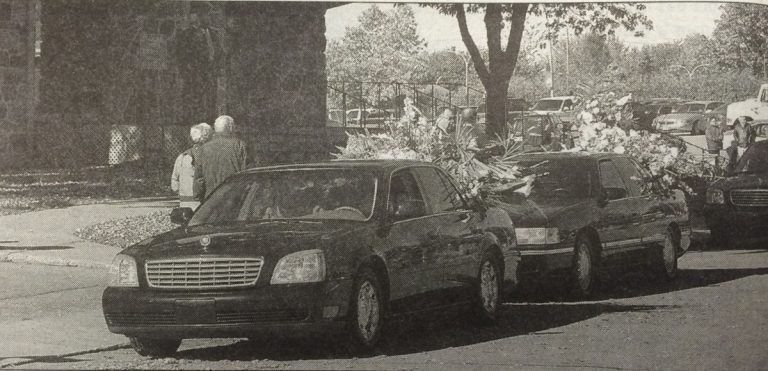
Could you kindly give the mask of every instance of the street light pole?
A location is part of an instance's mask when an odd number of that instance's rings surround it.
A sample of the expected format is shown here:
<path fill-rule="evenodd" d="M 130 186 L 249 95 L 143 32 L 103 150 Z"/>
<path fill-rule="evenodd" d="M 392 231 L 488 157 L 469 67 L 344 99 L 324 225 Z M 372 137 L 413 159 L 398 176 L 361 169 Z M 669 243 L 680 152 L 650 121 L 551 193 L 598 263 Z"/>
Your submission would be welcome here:
<path fill-rule="evenodd" d="M 465 65 L 465 87 L 466 95 L 465 99 L 466 103 L 466 106 L 469 107 L 469 95 L 468 76 L 469 64 L 470 60 L 464 55 L 453 50 L 447 50 L 450 52 L 461 57 Z"/>

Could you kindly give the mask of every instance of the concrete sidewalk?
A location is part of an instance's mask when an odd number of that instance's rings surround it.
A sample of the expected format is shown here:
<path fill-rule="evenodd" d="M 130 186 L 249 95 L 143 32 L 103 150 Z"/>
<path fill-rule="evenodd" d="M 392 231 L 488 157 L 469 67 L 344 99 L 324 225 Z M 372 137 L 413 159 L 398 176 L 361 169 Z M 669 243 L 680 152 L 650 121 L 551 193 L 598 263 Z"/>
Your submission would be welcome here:
<path fill-rule="evenodd" d="M 104 245 L 83 240 L 73 235 L 76 229 L 111 220 L 143 215 L 159 210 L 169 210 L 179 204 L 175 198 L 144 198 L 139 199 L 70 207 L 62 209 L 52 209 L 15 215 L 0 216 L 0 262 L 15 262 L 53 265 L 104 268 L 109 266 L 116 253 L 121 250 L 117 247 Z"/>

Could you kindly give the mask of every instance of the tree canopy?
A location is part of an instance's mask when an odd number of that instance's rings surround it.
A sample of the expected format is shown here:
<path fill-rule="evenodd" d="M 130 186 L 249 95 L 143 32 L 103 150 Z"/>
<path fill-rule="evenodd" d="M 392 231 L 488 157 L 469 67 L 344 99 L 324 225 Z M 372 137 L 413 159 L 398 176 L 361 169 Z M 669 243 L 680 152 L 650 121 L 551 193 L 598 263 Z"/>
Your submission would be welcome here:
<path fill-rule="evenodd" d="M 716 27 L 713 33 L 715 44 L 713 51 L 717 56 L 720 65 L 726 67 L 735 66 L 739 68 L 750 68 L 755 75 L 761 75 L 768 78 L 768 68 L 765 63 L 768 56 L 768 6 L 755 4 L 741 3 L 727 3 L 721 6 L 722 11 L 720 19 L 716 21 Z"/>

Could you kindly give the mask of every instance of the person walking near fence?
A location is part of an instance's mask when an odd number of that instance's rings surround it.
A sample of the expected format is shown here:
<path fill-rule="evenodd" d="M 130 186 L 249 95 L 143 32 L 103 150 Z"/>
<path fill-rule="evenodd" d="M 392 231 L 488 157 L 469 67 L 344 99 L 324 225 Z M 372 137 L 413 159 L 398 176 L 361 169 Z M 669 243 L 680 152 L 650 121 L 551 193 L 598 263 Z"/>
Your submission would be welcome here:
<path fill-rule="evenodd" d="M 190 130 L 190 137 L 194 145 L 180 154 L 177 158 L 175 162 L 171 178 L 171 189 L 179 195 L 180 207 L 188 207 L 194 210 L 199 206 L 200 199 L 196 198 L 194 193 L 195 185 L 195 158 L 199 157 L 200 146 L 210 139 L 212 132 L 211 126 L 205 123 L 201 123 L 193 126 Z"/>
<path fill-rule="evenodd" d="M 202 181 L 197 181 L 198 189 L 194 190 L 196 195 L 206 199 L 213 191 L 220 184 L 228 177 L 244 169 L 248 160 L 247 150 L 244 142 L 234 135 L 234 120 L 229 116 L 223 115 L 216 119 L 214 125 L 214 136 L 210 141 L 201 146 L 199 160 L 195 162 L 195 177 Z"/>
<path fill-rule="evenodd" d="M 723 142 L 724 138 L 723 131 L 716 117 L 712 117 L 709 121 L 709 125 L 705 131 L 705 136 L 707 144 L 708 153 L 714 156 L 715 167 L 719 168 L 720 164 L 720 153 L 723 148 Z"/>

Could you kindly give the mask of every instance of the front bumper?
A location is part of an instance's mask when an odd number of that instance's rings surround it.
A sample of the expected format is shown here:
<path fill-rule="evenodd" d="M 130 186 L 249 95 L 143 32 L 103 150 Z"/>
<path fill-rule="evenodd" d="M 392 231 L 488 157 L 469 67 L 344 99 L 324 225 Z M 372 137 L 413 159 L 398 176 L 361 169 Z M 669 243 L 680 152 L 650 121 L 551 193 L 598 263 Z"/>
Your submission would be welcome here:
<path fill-rule="evenodd" d="M 111 332 L 131 336 L 186 338 L 232 337 L 252 336 L 262 334 L 293 335 L 342 331 L 347 312 L 352 281 L 348 279 L 310 284 L 282 285 L 251 287 L 236 290 L 203 292 L 174 290 L 154 290 L 142 288 L 108 288 L 104 291 L 102 299 L 103 310 L 108 328 Z"/>
<path fill-rule="evenodd" d="M 747 237 L 765 235 L 765 228 L 768 227 L 768 207 L 740 207 L 729 205 L 718 205 L 706 204 L 703 209 L 703 213 L 707 227 L 711 230 L 718 229 L 731 232 L 737 235 L 744 235 Z"/>
<path fill-rule="evenodd" d="M 557 270 L 568 268 L 572 265 L 572 261 L 574 252 L 574 247 L 573 243 L 557 243 L 559 244 L 535 245 L 518 245 L 521 255 L 521 261 L 520 268 L 522 274 L 545 274 Z"/>

